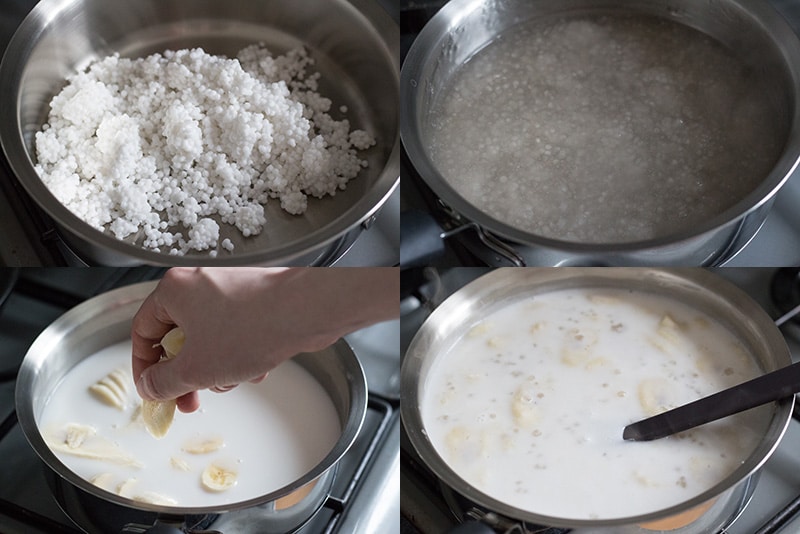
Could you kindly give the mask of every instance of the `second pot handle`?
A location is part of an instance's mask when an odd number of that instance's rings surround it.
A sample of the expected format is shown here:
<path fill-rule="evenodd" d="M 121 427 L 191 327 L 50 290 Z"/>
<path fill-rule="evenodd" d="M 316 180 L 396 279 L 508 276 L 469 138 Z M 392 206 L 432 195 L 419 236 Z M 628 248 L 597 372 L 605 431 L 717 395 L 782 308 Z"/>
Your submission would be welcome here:
<path fill-rule="evenodd" d="M 416 210 L 409 210 L 401 213 L 400 223 L 401 227 L 400 264 L 402 269 L 425 266 L 430 264 L 445 253 L 443 231 L 435 219 L 428 213 Z"/>
<path fill-rule="evenodd" d="M 223 534 L 215 530 L 195 530 L 191 529 L 185 530 L 180 523 L 174 522 L 164 522 L 158 520 L 151 526 L 135 524 L 129 524 L 124 527 L 121 534 Z"/>
<path fill-rule="evenodd" d="M 448 530 L 447 534 L 496 534 L 496 531 L 489 526 L 479 521 L 468 521 L 458 525 L 452 529 Z"/>

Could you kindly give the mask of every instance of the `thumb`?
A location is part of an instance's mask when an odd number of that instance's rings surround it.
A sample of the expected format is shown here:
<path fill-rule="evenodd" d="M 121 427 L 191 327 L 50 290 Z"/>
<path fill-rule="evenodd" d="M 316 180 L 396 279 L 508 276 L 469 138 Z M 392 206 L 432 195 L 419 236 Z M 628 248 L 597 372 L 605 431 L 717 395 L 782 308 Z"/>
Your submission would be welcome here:
<path fill-rule="evenodd" d="M 148 367 L 144 370 L 136 383 L 136 387 L 139 394 L 144 400 L 154 400 L 161 401 L 174 399 L 190 391 L 184 387 L 178 379 L 175 367 L 175 360 L 168 360 L 159 362 Z"/>

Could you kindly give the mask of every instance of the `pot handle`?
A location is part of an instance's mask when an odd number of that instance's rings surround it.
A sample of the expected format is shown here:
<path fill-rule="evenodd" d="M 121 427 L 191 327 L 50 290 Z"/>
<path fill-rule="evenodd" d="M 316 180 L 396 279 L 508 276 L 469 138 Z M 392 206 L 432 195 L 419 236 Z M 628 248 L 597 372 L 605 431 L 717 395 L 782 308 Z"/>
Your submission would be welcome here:
<path fill-rule="evenodd" d="M 179 523 L 170 523 L 157 520 L 152 526 L 133 524 L 129 524 L 124 527 L 121 534 L 223 534 L 215 530 L 184 530 Z"/>
<path fill-rule="evenodd" d="M 521 267 L 527 266 L 525 259 L 512 247 L 485 230 L 478 224 L 474 222 L 465 222 L 446 232 L 430 214 L 417 210 L 409 210 L 401 213 L 401 230 L 400 261 L 401 269 L 432 265 L 433 261 L 445 253 L 445 239 L 467 230 L 474 230 L 482 244 L 496 254 L 497 261 L 504 261 L 511 265 Z"/>
<path fill-rule="evenodd" d="M 429 265 L 436 259 L 444 254 L 445 250 L 443 231 L 433 216 L 425 212 L 417 210 L 409 210 L 401 213 L 400 220 L 401 241 L 400 246 L 400 264 L 402 269 Z"/>
<path fill-rule="evenodd" d="M 455 527 L 449 530 L 447 534 L 496 534 L 496 531 L 490 526 L 478 521 L 468 521 L 458 525 Z"/>

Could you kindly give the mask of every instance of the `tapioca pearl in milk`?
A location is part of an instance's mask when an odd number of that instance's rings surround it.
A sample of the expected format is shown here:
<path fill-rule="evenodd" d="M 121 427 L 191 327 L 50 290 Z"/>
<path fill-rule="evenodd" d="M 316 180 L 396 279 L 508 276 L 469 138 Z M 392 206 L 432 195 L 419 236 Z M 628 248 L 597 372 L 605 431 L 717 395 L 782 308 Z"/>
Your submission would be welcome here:
<path fill-rule="evenodd" d="M 102 403 L 89 392 L 88 387 L 114 370 L 130 368 L 130 341 L 113 345 L 86 358 L 67 373 L 52 393 L 38 422 L 43 434 L 69 423 L 78 423 L 96 428 L 98 435 L 114 443 L 143 466 L 138 468 L 56 452 L 56 456 L 72 471 L 89 481 L 98 476 L 113 493 L 122 487 L 132 496 L 146 496 L 155 493 L 175 500 L 178 506 L 213 506 L 255 498 L 280 488 L 296 480 L 308 472 L 327 455 L 341 435 L 338 413 L 323 387 L 298 364 L 289 360 L 273 370 L 261 384 L 244 383 L 227 393 L 200 392 L 201 409 L 193 414 L 176 413 L 173 425 L 163 439 L 154 439 L 135 416 L 135 407 L 140 400 L 131 385 L 126 411 Z M 236 485 L 222 492 L 204 490 L 201 478 L 204 470 L 211 465 L 218 465 L 237 472 Z"/>
<path fill-rule="evenodd" d="M 460 476 L 492 497 L 532 512 L 576 519 L 625 517 L 650 512 L 685 501 L 716 484 L 737 467 L 752 450 L 769 418 L 756 411 L 730 418 L 663 440 L 645 443 L 624 442 L 621 437 L 624 425 L 759 375 L 758 366 L 738 339 L 710 316 L 665 297 L 620 290 L 575 290 L 556 291 L 523 299 L 488 313 L 432 365 L 423 388 L 420 407 L 425 427 L 435 448 Z"/>

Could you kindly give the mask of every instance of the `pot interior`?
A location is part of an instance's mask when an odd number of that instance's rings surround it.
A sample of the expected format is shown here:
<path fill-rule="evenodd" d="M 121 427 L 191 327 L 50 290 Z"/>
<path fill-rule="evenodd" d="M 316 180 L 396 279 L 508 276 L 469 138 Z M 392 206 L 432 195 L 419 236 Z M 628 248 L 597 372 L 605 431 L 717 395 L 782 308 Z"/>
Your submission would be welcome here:
<path fill-rule="evenodd" d="M 60 380 L 83 359 L 112 344 L 129 339 L 132 318 L 144 299 L 155 288 L 155 281 L 124 287 L 95 297 L 74 308 L 59 318 L 39 335 L 25 356 L 17 381 L 16 404 L 20 424 L 27 439 L 41 459 L 61 478 L 85 492 L 115 504 L 146 511 L 170 510 L 182 514 L 204 514 L 245 509 L 276 500 L 275 510 L 291 508 L 287 503 L 310 492 L 314 497 L 327 486 L 327 482 L 314 492 L 314 481 L 331 471 L 355 440 L 365 417 L 367 400 L 365 376 L 356 356 L 345 342 L 341 340 L 323 351 L 297 355 L 293 360 L 314 377 L 330 397 L 339 419 L 341 435 L 328 454 L 306 474 L 284 487 L 250 500 L 217 506 L 199 507 L 163 506 L 137 502 L 99 489 L 64 466 L 45 443 L 39 424 L 44 409 Z"/>
<path fill-rule="evenodd" d="M 268 222 L 261 235 L 244 238 L 235 228 L 220 224 L 220 241 L 228 236 L 235 245 L 234 260 L 263 263 L 297 256 L 322 243 L 330 242 L 374 212 L 397 185 L 399 174 L 399 146 L 397 105 L 399 88 L 399 30 L 378 4 L 362 0 L 322 2 L 309 0 L 289 4 L 273 0 L 220 2 L 182 0 L 126 2 L 122 0 L 47 0 L 40 3 L 25 20 L 11 42 L 2 67 L 0 85 L 16 104 L 3 110 L 2 141 L 13 170 L 29 193 L 50 215 L 80 237 L 152 263 L 216 263 L 206 252 L 190 252 L 184 260 L 131 245 L 134 235 L 121 242 L 92 228 L 66 210 L 40 181 L 32 165 L 36 162 L 34 135 L 47 120 L 50 100 L 66 85 L 65 78 L 95 60 L 117 53 L 124 57 L 143 57 L 163 50 L 201 47 L 208 53 L 234 57 L 239 50 L 254 43 L 263 43 L 276 55 L 304 45 L 316 63 L 311 68 L 321 73 L 319 92 L 333 101 L 331 114 L 335 120 L 343 118 L 338 107 L 345 105 L 352 129 L 359 128 L 372 132 L 378 143 L 360 156 L 370 163 L 343 191 L 324 199 L 309 198 L 309 210 L 297 217 L 282 210 L 277 201 L 269 201 L 264 210 Z"/>
<path fill-rule="evenodd" d="M 477 222 L 494 233 L 517 243 L 567 247 L 584 246 L 597 250 L 655 247 L 684 240 L 727 224 L 769 199 L 793 171 L 798 159 L 798 99 L 800 48 L 796 35 L 780 16 L 767 5 L 743 5 L 737 2 L 665 0 L 632 1 L 628 0 L 591 2 L 583 0 L 567 0 L 562 2 L 510 0 L 475 2 L 455 0 L 444 7 L 425 27 L 415 42 L 403 66 L 401 104 L 405 114 L 401 129 L 404 145 L 417 171 L 444 202 L 469 220 Z M 518 27 L 551 19 L 586 15 L 642 15 L 659 17 L 698 30 L 724 45 L 754 71 L 770 95 L 770 120 L 780 149 L 773 167 L 754 190 L 721 213 L 688 230 L 682 229 L 651 238 L 613 243 L 584 243 L 555 236 L 541 236 L 498 219 L 475 206 L 450 184 L 433 160 L 430 150 L 432 139 L 430 117 L 440 99 L 446 98 L 455 74 L 483 48 Z"/>
<path fill-rule="evenodd" d="M 605 269 L 601 268 L 525 269 L 506 268 L 493 271 L 460 289 L 434 311 L 414 337 L 405 356 L 401 373 L 401 383 L 404 399 L 401 409 L 404 424 L 410 440 L 424 462 L 448 486 L 469 500 L 504 516 L 540 525 L 575 528 L 584 527 L 599 528 L 598 532 L 619 532 L 623 526 L 646 524 L 681 514 L 714 500 L 714 505 L 702 521 L 719 521 L 741 505 L 730 500 L 742 497 L 742 483 L 757 471 L 777 446 L 790 420 L 793 403 L 787 401 L 760 407 L 765 429 L 754 449 L 740 466 L 712 488 L 685 502 L 657 512 L 626 518 L 585 520 L 546 516 L 502 502 L 484 493 L 461 478 L 437 451 L 426 432 L 421 409 L 429 374 L 439 355 L 446 353 L 455 342 L 492 311 L 529 297 L 562 289 L 579 288 L 616 288 L 668 297 L 710 315 L 735 335 L 756 359 L 762 370 L 766 372 L 788 365 L 791 359 L 783 337 L 763 310 L 737 288 L 705 271 L 695 270 Z"/>

